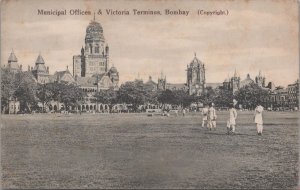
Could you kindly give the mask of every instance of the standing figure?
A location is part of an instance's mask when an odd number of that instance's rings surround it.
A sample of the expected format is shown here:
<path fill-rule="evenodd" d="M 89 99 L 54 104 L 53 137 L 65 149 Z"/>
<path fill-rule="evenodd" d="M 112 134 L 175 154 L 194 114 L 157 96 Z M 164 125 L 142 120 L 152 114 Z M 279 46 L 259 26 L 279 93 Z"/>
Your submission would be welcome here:
<path fill-rule="evenodd" d="M 237 113 L 236 109 L 235 109 L 233 104 L 230 104 L 229 109 L 230 107 L 229 112 L 229 116 L 230 116 L 228 121 L 227 124 L 227 134 L 231 133 L 229 132 L 235 133 L 235 127 L 236 123 Z"/>
<path fill-rule="evenodd" d="M 183 116 L 185 116 L 186 112 L 185 107 L 182 111 Z"/>
<path fill-rule="evenodd" d="M 202 112 L 202 126 L 203 128 L 206 122 L 206 124 L 207 128 L 208 126 L 207 118 L 208 112 L 208 106 L 206 103 L 204 109 L 203 107 L 201 114 Z"/>
<path fill-rule="evenodd" d="M 178 107 L 175 111 L 176 117 L 178 117 Z"/>
<path fill-rule="evenodd" d="M 256 125 L 257 129 L 257 133 L 258 135 L 262 135 L 263 127 L 263 122 L 262 113 L 264 109 L 258 102 L 257 108 L 256 106 L 255 111 L 255 118 L 254 118 Z"/>
<path fill-rule="evenodd" d="M 216 117 L 217 119 L 216 110 L 214 108 L 214 103 L 210 103 L 209 105 L 208 114 L 208 119 L 207 117 L 208 121 L 208 125 L 210 130 L 214 129 L 215 131 L 216 129 Z"/>

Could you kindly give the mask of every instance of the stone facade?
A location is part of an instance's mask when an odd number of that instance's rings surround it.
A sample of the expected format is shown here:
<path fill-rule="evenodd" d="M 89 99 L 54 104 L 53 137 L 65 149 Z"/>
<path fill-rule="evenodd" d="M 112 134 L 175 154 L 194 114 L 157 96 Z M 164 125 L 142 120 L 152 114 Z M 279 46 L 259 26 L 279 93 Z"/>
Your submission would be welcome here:
<path fill-rule="evenodd" d="M 188 65 L 187 66 L 187 85 L 189 92 L 190 96 L 194 94 L 199 96 L 200 95 L 204 93 L 205 93 L 206 82 L 205 75 L 205 67 L 204 63 L 199 60 L 196 56 L 196 53 L 195 56 L 191 63 Z"/>
<path fill-rule="evenodd" d="M 75 77 L 75 81 L 83 88 L 93 88 L 96 86 L 90 87 L 86 81 L 94 81 L 94 83 L 98 83 L 98 89 L 107 89 L 112 87 L 116 90 L 118 89 L 119 77 L 119 73 L 116 67 L 112 66 L 109 70 L 109 47 L 106 43 L 104 38 L 103 29 L 100 23 L 96 22 L 94 18 L 90 23 L 86 29 L 85 42 L 85 46 L 81 48 L 81 54 L 73 56 L 73 77 Z"/>
<path fill-rule="evenodd" d="M 50 77 L 49 71 L 49 67 L 47 67 L 45 66 L 45 62 L 42 56 L 40 55 L 42 54 L 39 54 L 36 60 L 35 65 L 35 66 L 31 71 L 33 75 L 36 79 L 38 83 L 49 83 L 50 81 L 49 77 Z"/>
<path fill-rule="evenodd" d="M 86 29 L 85 44 L 85 46 L 81 48 L 81 53 L 82 54 L 73 56 L 73 75 L 76 76 L 86 77 L 90 77 L 95 74 L 102 74 L 108 72 L 109 62 L 109 47 L 105 42 L 102 25 L 94 20 L 90 22 L 90 23 Z"/>
<path fill-rule="evenodd" d="M 262 75 L 260 70 L 259 73 L 255 78 L 255 80 L 253 80 L 250 76 L 250 74 L 247 74 L 246 78 L 243 80 L 242 81 L 239 75 L 238 76 L 236 69 L 233 77 L 225 79 L 222 86 L 225 89 L 232 91 L 233 94 L 241 88 L 248 85 L 256 83 L 259 87 L 266 88 L 268 87 L 265 84 L 266 79 Z"/>

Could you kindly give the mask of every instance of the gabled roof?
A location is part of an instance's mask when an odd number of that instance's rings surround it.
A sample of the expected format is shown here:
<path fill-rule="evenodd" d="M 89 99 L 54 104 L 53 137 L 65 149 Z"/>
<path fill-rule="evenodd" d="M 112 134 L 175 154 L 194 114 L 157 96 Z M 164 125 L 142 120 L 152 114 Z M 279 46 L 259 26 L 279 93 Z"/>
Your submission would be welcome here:
<path fill-rule="evenodd" d="M 55 80 L 58 81 L 62 80 L 68 82 L 75 82 L 75 81 L 72 75 L 68 69 L 64 71 L 56 71 L 53 76 L 54 76 Z M 67 78 L 69 78 L 72 80 L 67 80 Z"/>
<path fill-rule="evenodd" d="M 81 77 L 77 76 L 76 79 L 76 83 L 82 87 L 96 87 L 95 83 L 96 83 L 97 80 L 96 77 Z"/>
<path fill-rule="evenodd" d="M 76 76 L 76 82 L 79 86 L 84 87 L 97 87 L 97 82 L 100 89 L 108 89 L 109 87 L 113 87 L 113 84 L 111 80 L 108 76 L 107 73 L 102 73 L 104 74 L 96 74 L 91 77 L 82 77 Z M 98 80 L 97 78 L 98 75 Z"/>
<path fill-rule="evenodd" d="M 37 82 L 36 78 L 34 76 L 31 71 L 24 71 L 23 74 L 31 78 L 36 82 Z"/>
<path fill-rule="evenodd" d="M 153 81 L 151 80 L 149 80 L 144 84 L 149 85 L 156 85 L 158 84 Z"/>
<path fill-rule="evenodd" d="M 97 78 L 98 76 L 98 80 L 101 80 L 102 77 L 106 75 L 107 75 L 107 73 L 103 73 L 101 74 L 93 74 L 92 77 Z"/>

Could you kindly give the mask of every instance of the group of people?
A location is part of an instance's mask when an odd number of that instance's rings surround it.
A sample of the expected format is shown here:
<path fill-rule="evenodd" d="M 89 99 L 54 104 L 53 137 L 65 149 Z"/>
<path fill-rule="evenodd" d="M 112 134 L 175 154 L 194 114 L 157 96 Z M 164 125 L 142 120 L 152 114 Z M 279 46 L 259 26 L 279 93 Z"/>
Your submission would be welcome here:
<path fill-rule="evenodd" d="M 205 127 L 205 122 L 206 124 L 208 129 L 211 130 L 216 130 L 216 121 L 217 117 L 215 108 L 214 107 L 214 103 L 210 103 L 207 105 L 202 109 L 202 127 Z M 229 118 L 227 121 L 227 134 L 234 134 L 235 132 L 236 123 L 237 115 L 237 111 L 234 106 L 234 103 L 231 103 L 229 107 Z M 254 123 L 256 124 L 257 132 L 258 135 L 262 135 L 263 127 L 263 122 L 262 113 L 264 109 L 259 103 L 255 109 L 254 118 Z"/>

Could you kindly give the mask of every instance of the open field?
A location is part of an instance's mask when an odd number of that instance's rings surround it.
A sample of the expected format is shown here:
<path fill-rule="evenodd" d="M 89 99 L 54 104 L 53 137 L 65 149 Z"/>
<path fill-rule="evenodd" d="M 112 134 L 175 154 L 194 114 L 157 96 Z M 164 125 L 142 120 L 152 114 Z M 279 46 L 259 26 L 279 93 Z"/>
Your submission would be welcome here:
<path fill-rule="evenodd" d="M 291 188 L 296 189 L 298 180 L 298 112 L 264 112 L 264 131 L 263 136 L 257 136 L 252 112 L 238 112 L 237 135 L 226 135 L 226 120 L 228 116 L 228 112 L 218 112 L 217 131 L 209 131 L 200 126 L 201 118 L 199 113 L 190 113 L 185 117 L 164 117 L 160 116 L 148 117 L 144 114 L 94 115 L 26 115 L 22 116 L 2 115 L 1 138 L 1 148 L 2 184 L 3 188 L 128 188 L 249 188 L 277 188 L 282 189 Z"/>

